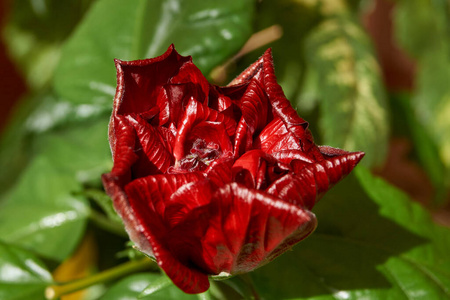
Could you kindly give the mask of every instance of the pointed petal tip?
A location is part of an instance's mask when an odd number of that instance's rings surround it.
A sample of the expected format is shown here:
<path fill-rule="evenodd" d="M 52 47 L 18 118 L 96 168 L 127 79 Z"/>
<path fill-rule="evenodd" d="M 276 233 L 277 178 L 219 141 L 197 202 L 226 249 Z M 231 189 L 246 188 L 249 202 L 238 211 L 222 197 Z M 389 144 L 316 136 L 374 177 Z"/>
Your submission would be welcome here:
<path fill-rule="evenodd" d="M 353 152 L 354 158 L 355 156 L 355 161 L 357 161 L 357 163 L 362 160 L 362 159 L 365 155 L 365 152 L 359 151 L 357 152 Z"/>
<path fill-rule="evenodd" d="M 352 162 L 353 162 L 354 167 L 360 162 L 365 155 L 365 153 L 360 151 L 356 152 L 350 152 L 346 155 L 348 160 Z"/>

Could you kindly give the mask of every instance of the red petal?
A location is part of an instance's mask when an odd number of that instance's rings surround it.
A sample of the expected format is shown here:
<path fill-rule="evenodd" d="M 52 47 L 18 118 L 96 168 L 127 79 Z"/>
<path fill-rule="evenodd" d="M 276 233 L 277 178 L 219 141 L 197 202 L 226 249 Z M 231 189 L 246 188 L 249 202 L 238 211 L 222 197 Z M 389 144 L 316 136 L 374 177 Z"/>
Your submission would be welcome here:
<path fill-rule="evenodd" d="M 282 150 L 277 152 L 271 153 L 271 157 L 272 156 L 278 161 L 284 164 L 290 164 L 293 159 L 303 161 L 309 163 L 313 163 L 314 159 L 310 157 L 300 150 L 296 150 L 290 149 L 292 150 Z"/>
<path fill-rule="evenodd" d="M 249 128 L 252 133 L 256 131 L 262 130 L 267 123 L 269 110 L 268 103 L 269 102 L 265 94 L 258 81 L 253 80 L 248 87 L 240 102 L 240 107 L 242 112 L 242 116 Z"/>
<path fill-rule="evenodd" d="M 130 203 L 135 210 L 139 218 L 145 220 L 145 211 L 152 210 L 156 212 L 161 219 L 164 215 L 166 206 L 166 203 L 173 193 L 174 193 L 181 187 L 191 182 L 195 182 L 205 177 L 200 173 L 195 172 L 196 173 L 168 174 L 150 176 L 134 180 L 125 187 L 126 194 L 129 196 Z"/>
<path fill-rule="evenodd" d="M 200 100 L 202 99 L 206 100 L 204 93 L 201 86 L 190 83 L 184 83 L 182 84 L 169 84 L 165 85 L 163 91 L 164 91 L 163 96 L 158 98 L 158 104 L 164 112 L 164 118 L 160 118 L 160 125 L 163 125 L 167 123 L 174 123 L 177 127 L 180 122 L 186 106 L 191 98 Z"/>
<path fill-rule="evenodd" d="M 254 147 L 259 148 L 265 152 L 269 154 L 285 150 L 301 150 L 298 139 L 289 131 L 287 129 L 285 125 L 281 119 L 276 118 L 266 126 L 255 140 Z"/>
<path fill-rule="evenodd" d="M 272 106 L 276 113 L 283 121 L 289 131 L 293 133 L 296 138 L 303 141 L 305 138 L 305 132 L 308 126 L 307 122 L 298 116 L 297 112 L 294 110 L 289 101 L 285 96 L 281 87 L 277 82 L 273 65 L 273 61 L 271 51 L 269 48 L 263 55 L 264 85 Z M 309 149 L 303 149 L 306 151 Z"/>
<path fill-rule="evenodd" d="M 288 131 L 292 133 L 296 140 L 300 140 L 302 143 L 302 150 L 307 151 L 314 147 L 310 134 L 307 134 L 308 123 L 298 116 L 297 112 L 292 107 L 289 101 L 285 96 L 280 85 L 277 82 L 273 65 L 271 49 L 268 49 L 259 60 L 254 63 L 232 81 L 229 85 L 230 86 L 243 84 L 253 79 L 260 81 L 265 90 L 275 114 L 283 121 Z"/>
<path fill-rule="evenodd" d="M 189 133 L 186 140 L 185 145 L 185 149 L 190 149 L 192 144 L 199 139 L 203 140 L 206 144 L 213 143 L 218 145 L 220 152 L 225 153 L 232 153 L 232 147 L 230 139 L 227 133 L 223 123 L 207 121 L 203 121 L 194 126 Z"/>
<path fill-rule="evenodd" d="M 261 150 L 252 150 L 247 152 L 238 159 L 235 162 L 232 168 L 232 170 L 234 181 L 241 183 L 250 188 L 254 188 L 259 189 L 265 184 L 266 184 L 265 179 L 267 163 L 268 161 L 272 165 L 276 163 L 275 159 Z"/>
<path fill-rule="evenodd" d="M 194 85 L 196 90 L 202 92 L 198 92 L 196 100 L 201 102 L 205 104 L 209 94 L 210 85 L 209 83 L 201 72 L 192 62 L 188 62 L 181 67 L 177 75 L 174 76 L 170 81 L 170 83 L 175 84 L 181 84 L 186 83 L 190 85 Z M 203 101 L 200 100 L 203 99 Z"/>
<path fill-rule="evenodd" d="M 243 117 L 242 117 L 239 122 L 236 129 L 234 143 L 234 156 L 237 158 L 248 151 L 248 150 L 252 149 L 253 140 L 252 137 L 253 134 L 249 129 Z"/>
<path fill-rule="evenodd" d="M 123 189 L 123 184 L 119 178 L 111 172 L 112 173 L 104 174 L 102 176 L 102 181 L 105 188 L 106 192 L 112 199 L 114 208 L 121 218 L 123 220 L 125 228 L 130 238 L 136 245 L 139 249 L 150 256 L 154 256 L 152 247 L 149 240 L 147 238 L 139 229 L 140 225 L 135 214 L 130 205 L 126 194 Z"/>
<path fill-rule="evenodd" d="M 133 61 L 125 61 L 115 60 L 117 71 L 117 86 L 116 95 L 114 101 L 114 115 L 121 114 L 138 113 L 150 110 L 152 107 L 156 106 L 156 101 L 163 85 L 168 83 L 179 71 L 185 64 L 192 61 L 191 57 L 183 57 L 178 54 L 172 44 L 164 54 L 156 58 Z"/>
<path fill-rule="evenodd" d="M 223 157 L 213 161 L 208 167 L 205 171 L 207 178 L 213 185 L 216 188 L 223 186 L 223 185 L 232 181 L 232 173 L 231 168 L 233 164 L 233 159 L 227 157 Z"/>
<path fill-rule="evenodd" d="M 310 172 L 305 172 L 300 175 L 288 174 L 282 177 L 275 181 L 267 188 L 266 192 L 271 195 L 288 203 L 290 203 L 298 207 L 301 207 L 307 209 L 312 209 L 317 199 L 317 194 L 316 185 L 315 181 L 314 174 Z"/>
<path fill-rule="evenodd" d="M 178 223 L 182 222 L 186 218 L 190 211 L 207 204 L 210 202 L 212 194 L 211 185 L 207 180 L 196 181 L 188 183 L 184 185 L 174 192 L 166 202 L 165 218 L 167 223 L 172 227 L 176 226 Z"/>
<path fill-rule="evenodd" d="M 275 198 L 235 183 L 231 183 L 218 190 L 211 201 L 210 209 L 211 213 L 208 230 L 202 239 L 203 249 L 197 249 L 203 251 L 203 258 L 212 260 L 208 264 L 216 266 L 217 270 L 232 273 L 248 272 L 266 262 L 267 258 L 272 256 L 274 250 L 280 247 L 286 250 L 293 244 L 285 245 L 286 241 L 292 238 L 297 242 L 303 239 L 315 229 L 316 223 L 315 216 L 310 212 L 283 202 Z"/>
<path fill-rule="evenodd" d="M 138 160 L 138 156 L 134 153 L 134 146 L 136 142 L 137 137 L 135 131 L 125 118 L 121 116 L 113 117 L 115 126 L 110 128 L 110 136 L 119 137 L 117 138 L 110 139 L 110 143 L 113 155 L 114 166 L 111 173 L 116 176 L 120 176 L 120 180 L 125 180 L 122 185 L 130 181 L 131 179 L 131 174 L 130 170 L 132 165 Z"/>
<path fill-rule="evenodd" d="M 174 160 L 170 152 L 167 150 L 168 148 L 163 138 L 156 129 L 140 117 L 138 116 L 133 117 L 127 116 L 126 118 L 135 129 L 138 140 L 138 146 L 132 145 L 136 153 L 139 157 L 139 159 L 135 165 L 134 163 L 132 170 L 133 174 L 133 178 L 137 178 L 160 173 L 165 173 L 170 166 L 173 165 Z"/>
<path fill-rule="evenodd" d="M 365 153 L 359 152 L 355 152 L 351 153 L 337 149 L 326 147 L 324 151 L 331 156 L 324 155 L 325 159 L 318 162 L 308 163 L 301 160 L 292 160 L 291 164 L 295 174 L 286 175 L 272 183 L 266 192 L 289 203 L 309 209 L 311 209 L 324 193 L 330 189 L 335 184 L 351 172 L 351 171 L 363 157 Z"/>
<path fill-rule="evenodd" d="M 208 275 L 182 262 L 172 254 L 167 245 L 167 235 L 169 228 L 164 222 L 162 213 L 165 209 L 165 205 L 164 201 L 169 198 L 172 193 L 185 184 L 193 181 L 197 181 L 204 176 L 196 173 L 185 174 L 159 175 L 138 179 L 127 185 L 126 190 L 129 202 L 132 208 L 132 212 L 136 217 L 140 226 L 135 226 L 131 229 L 138 232 L 138 234 L 129 234 L 132 240 L 136 242 L 133 238 L 140 234 L 144 236 L 146 240 L 151 246 L 152 252 L 147 251 L 147 249 L 140 248 L 140 250 L 155 257 L 159 265 L 178 287 L 187 293 L 200 293 L 206 291 L 209 287 Z"/>
<path fill-rule="evenodd" d="M 218 122 L 223 123 L 226 129 L 228 136 L 232 136 L 234 133 L 236 124 L 233 120 L 218 112 L 202 104 L 191 98 L 185 110 L 182 120 L 179 124 L 178 131 L 176 138 L 174 149 L 174 156 L 178 162 L 180 160 L 185 156 L 184 144 L 187 137 L 192 128 L 199 123 L 203 121 L 207 121 Z"/>

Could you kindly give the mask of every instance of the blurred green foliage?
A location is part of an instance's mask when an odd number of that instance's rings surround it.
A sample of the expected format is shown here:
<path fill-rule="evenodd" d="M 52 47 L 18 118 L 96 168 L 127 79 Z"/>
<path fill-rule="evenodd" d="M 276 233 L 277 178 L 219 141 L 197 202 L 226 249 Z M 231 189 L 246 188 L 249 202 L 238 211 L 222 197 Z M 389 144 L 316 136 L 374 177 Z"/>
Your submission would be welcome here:
<path fill-rule="evenodd" d="M 236 277 L 212 286 L 210 292 L 197 296 L 185 296 L 159 273 L 144 273 L 131 275 L 114 284 L 105 283 L 103 299 L 124 299 L 128 297 L 159 299 L 231 299 L 239 293 L 243 298 L 282 299 L 381 299 L 406 297 L 410 299 L 450 299 L 450 231 L 434 224 L 425 208 L 412 202 L 405 193 L 371 174 L 369 169 L 381 168 L 386 161 L 389 140 L 393 135 L 407 137 L 412 145 L 415 162 L 425 170 L 433 186 L 432 207 L 446 204 L 450 182 L 450 6 L 447 0 L 397 0 L 393 17 L 396 41 L 417 61 L 416 87 L 400 94 L 391 92 L 383 81 L 372 42 L 361 21 L 361 17 L 375 2 L 367 0 L 287 0 L 265 1 L 237 0 L 224 1 L 148 0 L 31 0 L 12 2 L 11 15 L 3 30 L 4 40 L 28 83 L 30 92 L 6 129 L 0 143 L 0 299 L 44 299 L 44 288 L 52 283 L 51 272 L 54 266 L 71 255 L 88 229 L 103 233 L 103 224 L 116 221 L 110 208 L 95 190 L 101 190 L 100 175 L 110 169 L 112 165 L 107 138 L 107 126 L 115 90 L 114 58 L 129 60 L 158 56 L 173 42 L 182 55 L 191 55 L 204 74 L 210 77 L 214 68 L 228 61 L 228 80 L 260 56 L 267 47 L 272 47 L 277 75 L 287 97 L 302 117 L 308 120 L 318 143 L 367 152 L 362 166 L 351 176 L 325 196 L 314 210 L 320 220 L 317 232 L 289 253 L 245 277 Z M 253 34 L 276 24 L 284 34 L 277 40 L 256 45 L 256 49 L 232 58 Z M 111 267 L 118 263 L 117 258 L 105 253 L 103 259 Z M 123 242 L 122 254 L 126 241 L 119 233 L 119 244 Z M 110 248 L 116 249 L 118 240 L 113 240 Z"/>

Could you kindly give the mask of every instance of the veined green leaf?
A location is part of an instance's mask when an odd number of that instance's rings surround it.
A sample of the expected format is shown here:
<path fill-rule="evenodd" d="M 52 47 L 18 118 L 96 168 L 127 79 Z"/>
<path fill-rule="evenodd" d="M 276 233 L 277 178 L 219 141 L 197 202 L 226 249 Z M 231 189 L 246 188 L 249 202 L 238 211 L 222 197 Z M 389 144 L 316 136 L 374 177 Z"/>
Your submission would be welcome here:
<path fill-rule="evenodd" d="M 80 190 L 81 186 L 76 182 L 72 176 L 60 171 L 51 164 L 48 158 L 42 155 L 33 159 L 15 186 L 5 195 L 0 205 L 0 240 L 26 248 L 45 257 L 63 261 L 73 250 L 84 232 L 88 208 L 86 201 L 79 197 L 74 196 L 73 193 Z"/>
<path fill-rule="evenodd" d="M 192 295 L 186 294 L 180 290 L 174 285 L 171 282 L 166 276 L 152 273 L 143 273 L 139 274 L 133 275 L 123 279 L 109 289 L 99 300 L 114 300 L 137 299 L 176 300 L 192 299 L 196 300 L 203 299 L 200 295 Z M 147 291 L 147 293 L 143 295 L 142 291 Z"/>
<path fill-rule="evenodd" d="M 206 74 L 215 66 L 237 51 L 244 43 L 251 33 L 251 24 L 254 0 L 213 1 L 195 0 L 167 0 L 161 1 L 139 0 L 124 1 L 118 0 L 98 0 L 64 48 L 62 57 L 55 76 L 55 87 L 59 95 L 75 103 L 86 103 L 110 106 L 115 92 L 116 76 L 113 59 L 131 60 L 155 57 L 162 54 L 172 42 L 181 54 L 192 55 L 196 65 Z"/>
<path fill-rule="evenodd" d="M 79 21 L 93 0 L 67 0 L 63 2 L 58 0 L 43 0 L 41 1 L 15 1 L 11 2 L 11 11 L 9 15 L 9 19 L 4 28 L 2 33 L 10 54 L 22 70 L 24 75 L 29 85 L 33 88 L 39 88 L 48 83 L 59 60 L 61 47 L 64 41 Z"/>
<path fill-rule="evenodd" d="M 293 252 L 283 255 L 275 261 L 250 274 L 260 298 L 269 299 L 447 299 L 450 295 L 450 259 L 447 254 L 450 250 L 450 231 L 434 224 L 428 213 L 419 205 L 413 202 L 404 194 L 381 179 L 375 177 L 366 169 L 360 167 L 356 169 L 357 176 L 352 175 L 330 191 L 314 209 L 320 224 L 314 234 L 296 246 Z"/>
<path fill-rule="evenodd" d="M 406 50 L 416 58 L 418 66 L 417 87 L 411 102 L 418 120 L 433 139 L 438 147 L 439 157 L 447 168 L 443 180 L 448 187 L 450 183 L 450 86 L 447 81 L 450 76 L 450 3 L 445 0 L 427 1 L 417 0 L 399 1 L 396 11 L 395 20 L 397 38 Z"/>
<path fill-rule="evenodd" d="M 317 87 L 316 89 L 320 104 L 320 127 L 323 137 L 323 143 L 348 150 L 366 151 L 366 156 L 362 162 L 366 165 L 381 164 L 386 153 L 389 125 L 386 107 L 386 99 L 379 72 L 379 68 L 371 49 L 369 40 L 360 28 L 348 17 L 342 16 L 326 20 L 313 31 L 306 41 L 307 67 L 318 73 Z"/>
<path fill-rule="evenodd" d="M 44 291 L 46 286 L 52 283 L 52 277 L 50 273 L 40 261 L 33 255 L 19 248 L 0 242 L 0 299 L 17 300 L 44 299 Z"/>

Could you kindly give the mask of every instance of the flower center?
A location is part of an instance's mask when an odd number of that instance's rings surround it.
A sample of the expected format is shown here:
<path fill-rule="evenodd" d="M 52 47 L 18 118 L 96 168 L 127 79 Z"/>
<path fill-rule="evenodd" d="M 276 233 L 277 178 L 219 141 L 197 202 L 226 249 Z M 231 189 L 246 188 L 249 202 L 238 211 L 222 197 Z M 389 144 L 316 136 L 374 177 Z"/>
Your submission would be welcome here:
<path fill-rule="evenodd" d="M 189 154 L 179 161 L 179 169 L 190 171 L 203 171 L 213 161 L 218 158 L 221 154 L 220 148 L 218 144 L 211 142 L 207 143 L 202 139 L 197 139 L 192 145 L 191 149 Z"/>

